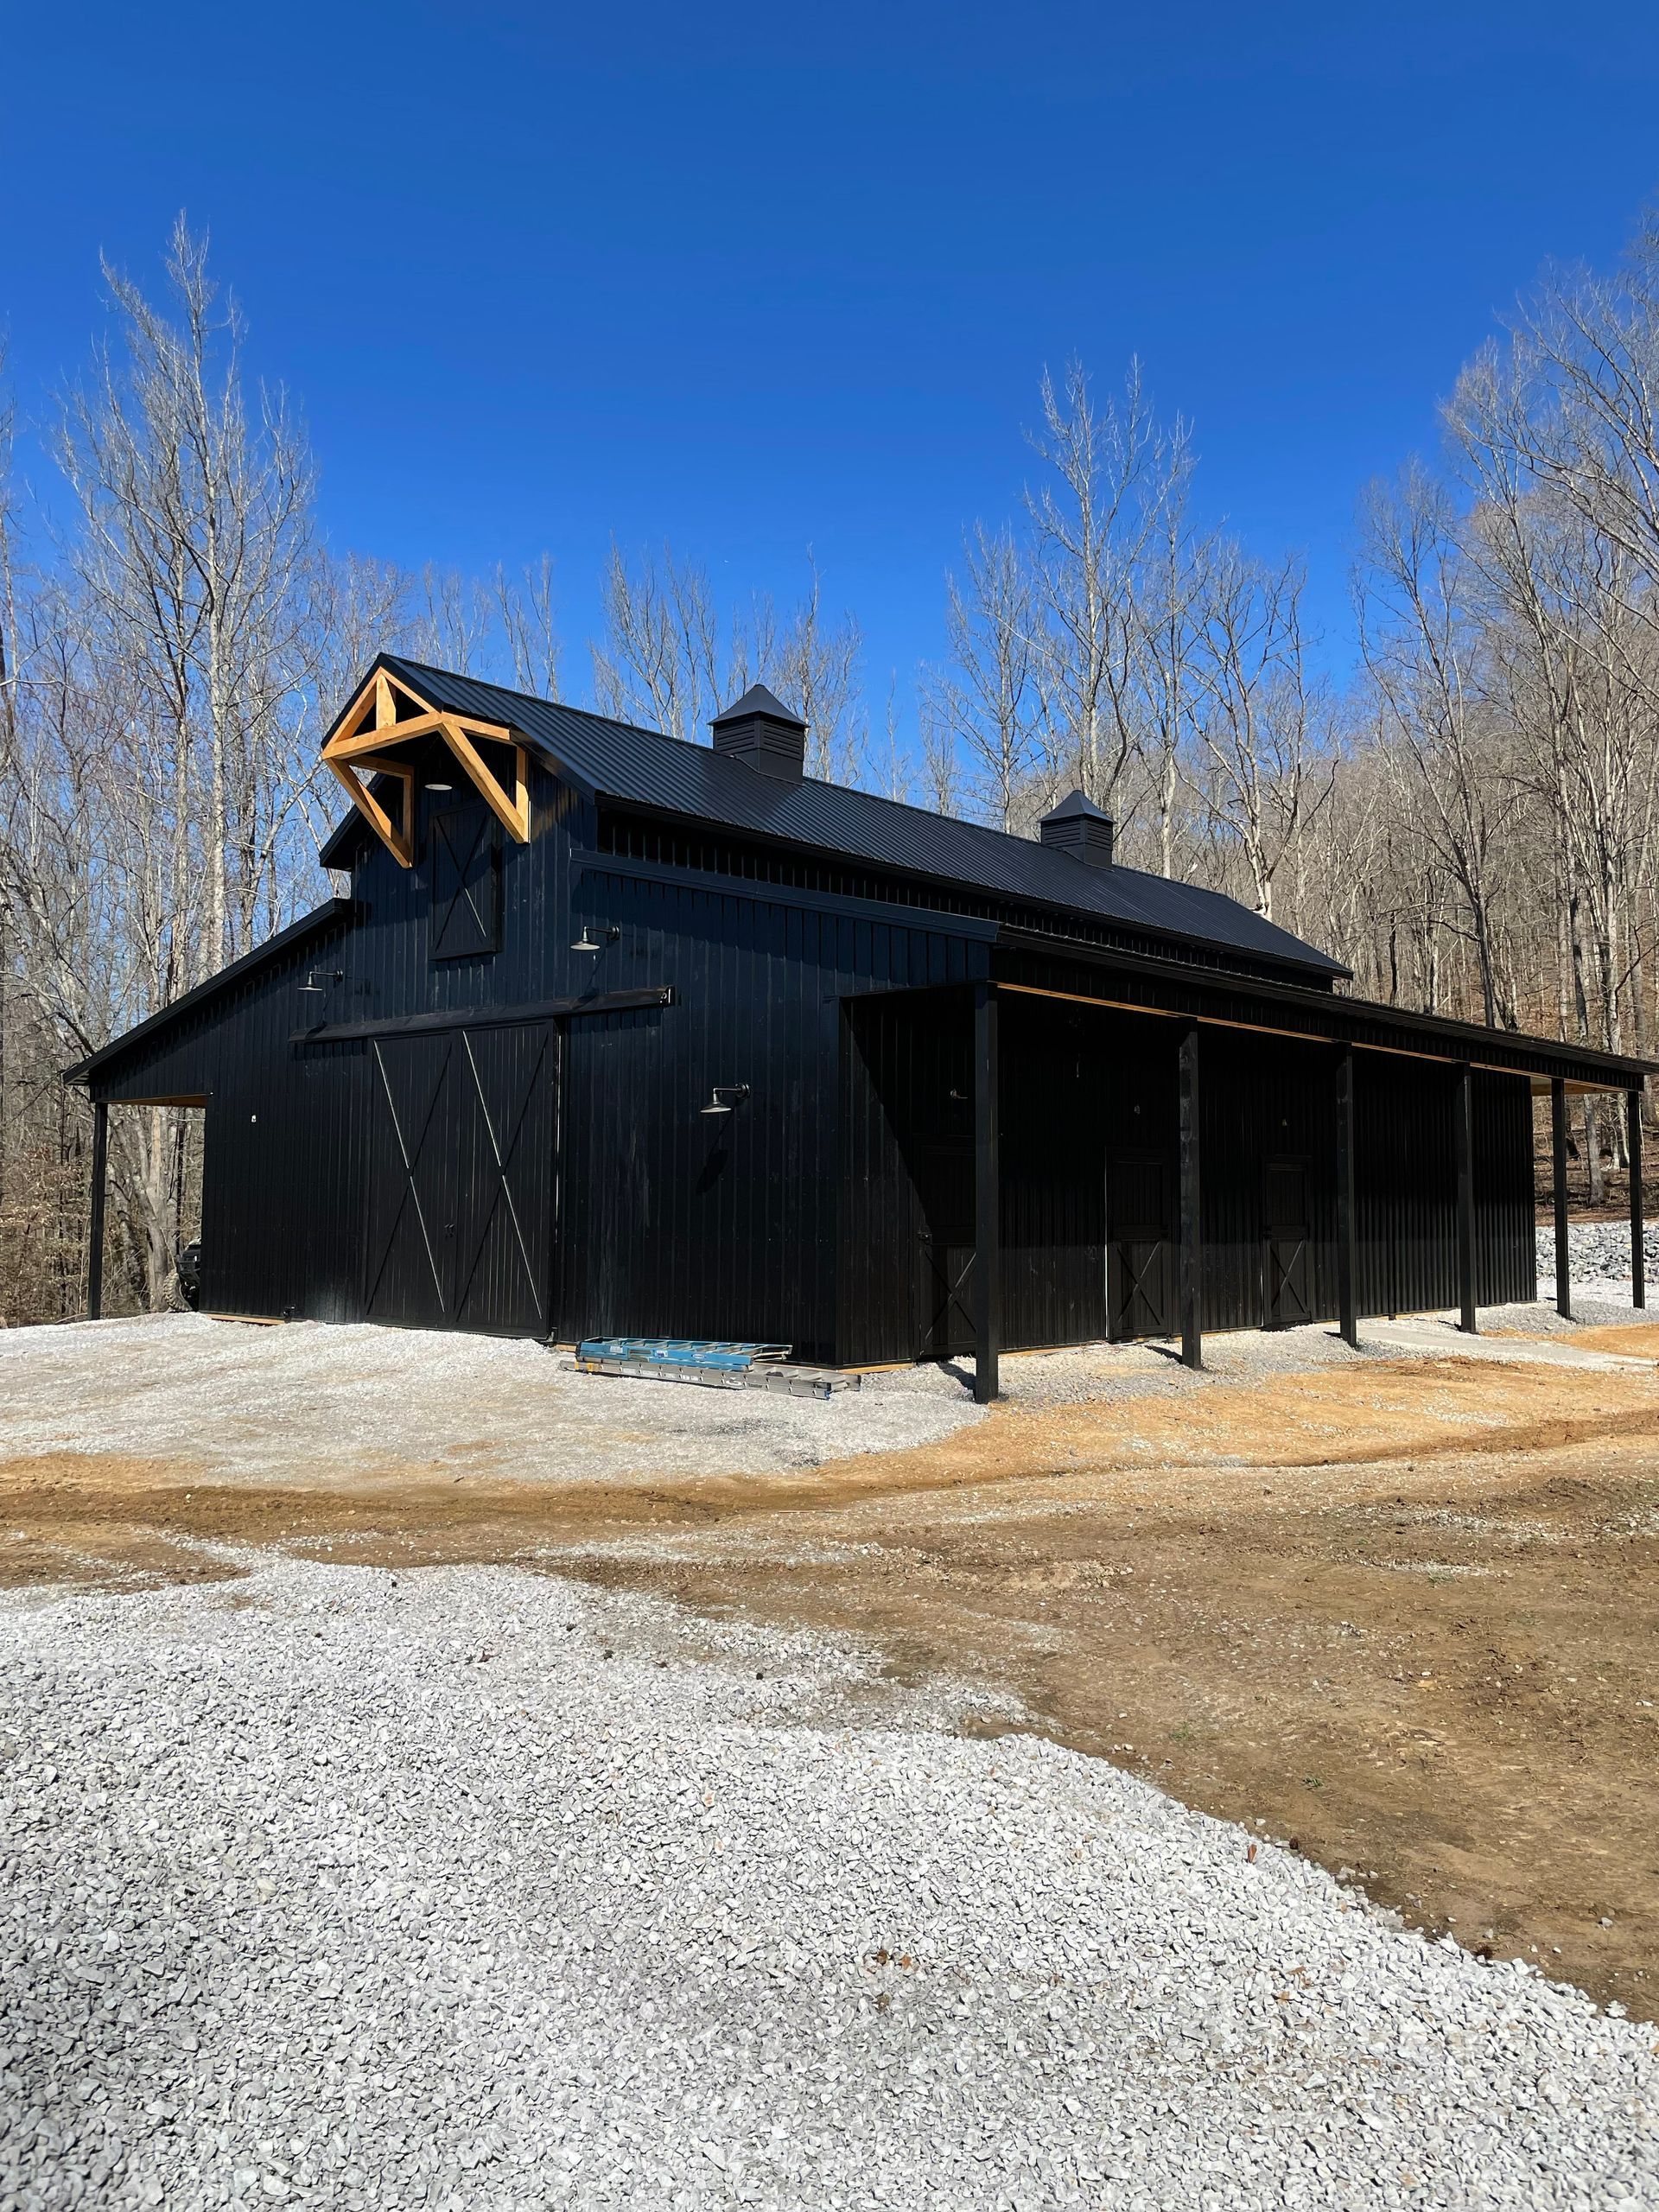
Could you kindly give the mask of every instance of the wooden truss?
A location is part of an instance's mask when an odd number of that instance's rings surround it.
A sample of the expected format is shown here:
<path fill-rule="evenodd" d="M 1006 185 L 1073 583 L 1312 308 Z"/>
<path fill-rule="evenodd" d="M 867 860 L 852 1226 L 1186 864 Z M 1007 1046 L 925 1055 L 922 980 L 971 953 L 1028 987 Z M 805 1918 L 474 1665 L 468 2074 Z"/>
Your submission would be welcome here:
<path fill-rule="evenodd" d="M 323 749 L 321 759 L 341 783 L 356 808 L 403 868 L 413 862 L 416 778 L 413 765 L 398 749 L 416 740 L 439 735 L 503 827 L 519 843 L 530 840 L 530 816 L 526 748 L 510 728 L 435 709 L 402 680 L 377 669 L 357 695 Z M 511 785 L 497 773 L 480 747 L 486 746 L 509 748 Z M 383 800 L 389 793 L 372 788 L 375 777 L 395 782 L 401 794 L 396 818 Z"/>

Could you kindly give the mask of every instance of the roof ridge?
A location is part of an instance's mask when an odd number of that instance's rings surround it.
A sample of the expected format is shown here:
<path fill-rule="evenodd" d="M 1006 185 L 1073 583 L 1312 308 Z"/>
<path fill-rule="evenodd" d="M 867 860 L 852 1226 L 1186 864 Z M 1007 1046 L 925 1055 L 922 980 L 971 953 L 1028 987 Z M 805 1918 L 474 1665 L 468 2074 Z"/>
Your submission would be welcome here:
<path fill-rule="evenodd" d="M 1096 870 L 1075 855 L 1043 843 L 1042 840 L 957 816 L 942 816 L 938 810 L 856 785 L 836 783 L 829 779 L 804 776 L 791 790 L 811 787 L 889 809 L 929 822 L 946 822 L 954 829 L 999 845 L 1007 843 L 1026 851 L 1039 850 L 1094 879 L 1104 873 L 1116 880 L 1167 886 L 1199 899 L 1235 906 L 1302 948 L 1302 956 L 1258 950 L 1261 957 L 1306 966 L 1306 955 L 1313 955 L 1313 963 L 1328 972 L 1347 973 L 1344 964 L 1222 890 L 1179 877 L 1169 877 L 1115 860 L 1109 871 Z M 469 684 L 608 728 L 649 737 L 665 745 L 683 747 L 706 760 L 724 760 L 711 745 L 638 724 L 481 677 L 386 652 L 376 658 L 397 662 L 408 668 Z M 1166 924 L 1143 924 L 1168 935 L 1190 938 L 1193 933 Z M 1090 912 L 1055 897 L 1038 900 L 1063 910 Z M 728 764 L 733 772 L 753 780 L 753 772 L 735 762 Z M 971 887 L 983 893 L 991 887 Z"/>
<path fill-rule="evenodd" d="M 680 746 L 709 758 L 725 758 L 701 741 L 682 738 L 647 725 L 632 723 L 565 702 L 469 674 L 388 652 L 380 658 L 397 660 L 407 667 L 474 684 L 513 697 L 634 734 L 648 735 L 667 744 Z M 1041 841 L 959 816 L 941 816 L 935 810 L 858 785 L 837 783 L 830 779 L 804 775 L 801 782 L 864 799 L 931 820 L 944 819 L 976 834 L 1024 845 L 1039 844 Z M 1128 868 L 1125 874 L 1147 873 Z"/>

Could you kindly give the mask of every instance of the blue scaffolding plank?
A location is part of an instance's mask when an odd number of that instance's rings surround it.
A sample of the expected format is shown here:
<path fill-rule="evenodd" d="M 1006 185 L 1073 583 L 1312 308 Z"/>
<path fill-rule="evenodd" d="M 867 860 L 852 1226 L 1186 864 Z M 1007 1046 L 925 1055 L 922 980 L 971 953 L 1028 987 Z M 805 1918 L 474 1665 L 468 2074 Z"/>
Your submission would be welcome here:
<path fill-rule="evenodd" d="M 616 1337 L 583 1340 L 577 1347 L 577 1357 L 582 1360 L 607 1360 L 741 1371 L 755 1363 L 786 1360 L 790 1349 L 788 1344 Z"/>

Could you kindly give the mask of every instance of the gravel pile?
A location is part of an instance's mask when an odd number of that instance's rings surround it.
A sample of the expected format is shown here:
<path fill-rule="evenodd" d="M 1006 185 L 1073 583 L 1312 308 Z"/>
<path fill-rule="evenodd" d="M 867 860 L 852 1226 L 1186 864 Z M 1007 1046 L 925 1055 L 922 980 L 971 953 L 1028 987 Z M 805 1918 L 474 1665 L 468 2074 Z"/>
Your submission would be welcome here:
<path fill-rule="evenodd" d="M 1130 1776 L 1027 1738 L 967 1741 L 942 1703 L 879 1686 L 874 1660 L 826 1642 L 684 1621 L 664 1607 L 494 1568 L 393 1574 L 285 1562 L 238 1583 L 120 1597 L 1 1598 L 0 2205 L 532 2208 L 1154 2208 L 1652 2205 L 1659 2196 L 1655 2035 L 1529 1973 L 1403 1932 L 1286 1850 L 1186 1811 Z"/>
<path fill-rule="evenodd" d="M 1631 1238 L 1627 1221 L 1595 1221 L 1568 1224 L 1569 1267 L 1573 1290 L 1605 1284 L 1629 1287 L 1631 1281 Z M 1538 1228 L 1536 1237 L 1537 1267 L 1541 1294 L 1554 1296 L 1555 1251 L 1553 1225 Z M 1643 1223 L 1644 1268 L 1649 1283 L 1659 1285 L 1659 1222 Z"/>

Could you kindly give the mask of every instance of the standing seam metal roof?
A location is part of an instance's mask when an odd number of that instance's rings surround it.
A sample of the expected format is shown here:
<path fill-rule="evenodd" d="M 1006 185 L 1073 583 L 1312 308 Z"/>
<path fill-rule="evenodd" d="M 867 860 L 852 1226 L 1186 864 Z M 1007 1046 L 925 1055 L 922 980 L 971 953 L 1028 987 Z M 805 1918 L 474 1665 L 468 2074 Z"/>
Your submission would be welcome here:
<path fill-rule="evenodd" d="M 776 781 L 708 747 L 389 654 L 376 664 L 405 680 L 435 709 L 515 728 L 595 795 L 997 894 L 1239 951 L 1332 977 L 1347 975 L 1344 966 L 1224 894 L 1121 866 L 1094 868 L 1064 850 L 810 777 L 798 784 Z"/>

